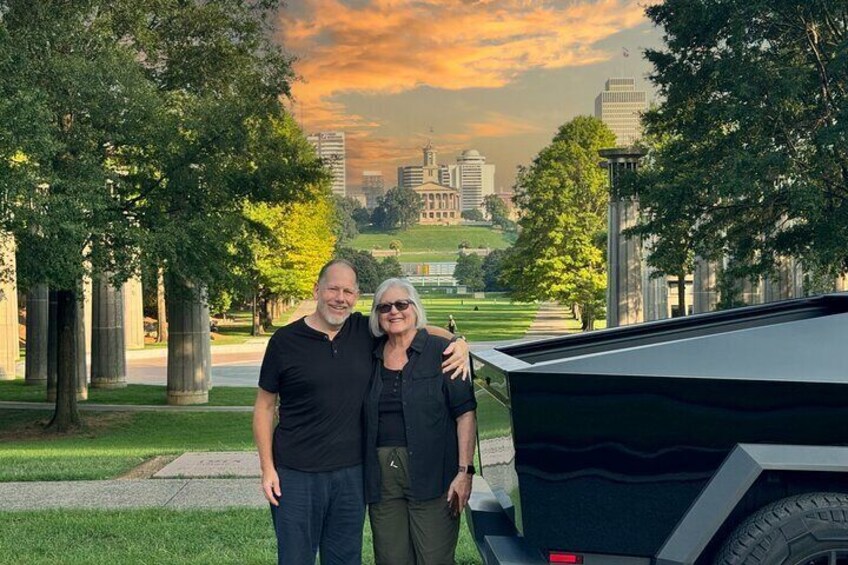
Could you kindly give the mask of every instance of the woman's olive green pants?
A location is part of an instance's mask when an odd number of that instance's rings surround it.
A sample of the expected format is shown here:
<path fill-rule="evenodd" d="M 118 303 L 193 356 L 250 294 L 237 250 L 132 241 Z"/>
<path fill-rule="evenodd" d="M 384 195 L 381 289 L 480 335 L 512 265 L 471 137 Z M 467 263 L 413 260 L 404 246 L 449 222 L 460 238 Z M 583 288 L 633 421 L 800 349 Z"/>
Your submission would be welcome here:
<path fill-rule="evenodd" d="M 373 536 L 376 565 L 453 565 L 459 530 L 459 517 L 454 516 L 446 499 L 446 494 L 434 499 L 423 501 L 413 500 L 410 495 L 407 451 L 405 447 L 385 447 L 377 449 L 382 476 L 381 501 L 368 507 Z"/>

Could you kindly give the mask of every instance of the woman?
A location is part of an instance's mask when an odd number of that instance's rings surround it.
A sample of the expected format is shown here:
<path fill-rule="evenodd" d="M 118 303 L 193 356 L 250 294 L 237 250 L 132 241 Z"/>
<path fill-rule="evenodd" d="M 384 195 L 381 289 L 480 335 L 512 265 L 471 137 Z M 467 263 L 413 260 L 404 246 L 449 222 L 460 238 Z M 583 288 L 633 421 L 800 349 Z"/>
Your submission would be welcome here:
<path fill-rule="evenodd" d="M 373 535 L 375 559 L 378 565 L 421 565 L 452 564 L 458 536 L 459 516 L 471 493 L 475 439 L 475 402 L 472 385 L 461 379 L 453 380 L 441 370 L 442 353 L 450 341 L 428 334 L 423 328 L 427 320 L 417 292 L 406 280 L 393 278 L 383 282 L 375 293 L 369 322 L 372 333 L 380 338 L 375 350 L 375 368 L 365 406 L 366 419 L 365 489 Z"/>

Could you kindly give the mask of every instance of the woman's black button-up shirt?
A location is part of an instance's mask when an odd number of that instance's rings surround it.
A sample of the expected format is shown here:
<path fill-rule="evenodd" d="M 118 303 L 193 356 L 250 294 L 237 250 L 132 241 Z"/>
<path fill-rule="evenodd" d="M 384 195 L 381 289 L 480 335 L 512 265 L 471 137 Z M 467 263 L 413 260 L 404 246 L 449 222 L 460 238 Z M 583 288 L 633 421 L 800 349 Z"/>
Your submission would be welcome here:
<path fill-rule="evenodd" d="M 463 414 L 477 408 L 472 383 L 458 378 L 451 380 L 450 375 L 442 373 L 443 352 L 450 342 L 446 339 L 430 335 L 423 329 L 419 329 L 407 352 L 408 361 L 402 372 L 401 392 L 410 468 L 410 484 L 413 500 L 428 500 L 444 495 L 458 470 L 458 446 L 456 419 Z M 386 339 L 381 339 L 376 346 L 374 369 L 364 409 L 366 434 L 365 453 L 365 489 L 367 503 L 379 502 L 381 478 L 377 454 L 377 437 L 379 414 L 379 401 L 382 388 L 380 373 Z"/>

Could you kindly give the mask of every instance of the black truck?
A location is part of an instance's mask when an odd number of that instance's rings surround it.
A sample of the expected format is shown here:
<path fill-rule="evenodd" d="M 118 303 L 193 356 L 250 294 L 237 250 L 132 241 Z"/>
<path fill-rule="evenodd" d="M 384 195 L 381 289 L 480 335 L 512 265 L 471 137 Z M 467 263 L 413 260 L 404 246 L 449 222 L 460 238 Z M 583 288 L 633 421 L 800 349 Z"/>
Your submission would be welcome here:
<path fill-rule="evenodd" d="M 848 565 L 848 292 L 710 313 L 497 348 L 473 353 L 478 402 L 478 443 L 483 489 L 475 489 L 466 512 L 470 528 L 486 565 L 554 563 L 597 565 L 785 564 L 790 565 Z"/>

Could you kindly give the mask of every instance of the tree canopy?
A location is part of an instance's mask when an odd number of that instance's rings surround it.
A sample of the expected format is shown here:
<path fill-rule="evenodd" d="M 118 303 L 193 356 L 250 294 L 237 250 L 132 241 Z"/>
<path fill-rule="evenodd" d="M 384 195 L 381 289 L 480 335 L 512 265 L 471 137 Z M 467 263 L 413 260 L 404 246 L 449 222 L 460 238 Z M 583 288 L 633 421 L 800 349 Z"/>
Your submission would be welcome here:
<path fill-rule="evenodd" d="M 535 157 L 530 167 L 520 169 L 515 187 L 516 201 L 521 210 L 520 231 L 516 243 L 505 260 L 503 278 L 513 290 L 511 295 L 520 300 L 551 300 L 580 306 L 584 329 L 591 329 L 593 320 L 603 315 L 606 285 L 605 244 L 602 235 L 606 228 L 606 214 L 609 196 L 606 174 L 599 166 L 599 149 L 615 145 L 615 136 L 598 118 L 580 116 L 560 127 L 551 144 Z"/>
<path fill-rule="evenodd" d="M 647 227 L 645 232 L 668 237 L 669 225 L 686 218 L 702 254 L 713 258 L 728 257 L 737 275 L 759 275 L 772 270 L 784 255 L 800 258 L 807 268 L 838 274 L 848 268 L 848 150 L 848 13 L 842 0 L 803 2 L 786 0 L 666 0 L 647 9 L 648 17 L 664 30 L 665 47 L 645 52 L 654 69 L 651 78 L 662 94 L 662 103 L 645 115 L 648 134 L 667 139 L 636 188 L 646 195 L 662 190 L 665 202 L 679 202 L 681 214 Z"/>
<path fill-rule="evenodd" d="M 372 222 L 377 228 L 382 230 L 405 229 L 418 223 L 424 204 L 420 196 L 411 189 L 400 187 L 394 187 L 379 199 L 377 207 L 372 214 Z"/>

